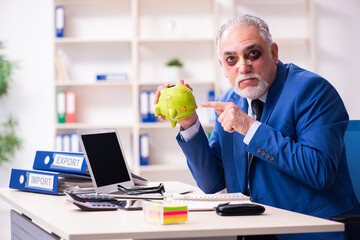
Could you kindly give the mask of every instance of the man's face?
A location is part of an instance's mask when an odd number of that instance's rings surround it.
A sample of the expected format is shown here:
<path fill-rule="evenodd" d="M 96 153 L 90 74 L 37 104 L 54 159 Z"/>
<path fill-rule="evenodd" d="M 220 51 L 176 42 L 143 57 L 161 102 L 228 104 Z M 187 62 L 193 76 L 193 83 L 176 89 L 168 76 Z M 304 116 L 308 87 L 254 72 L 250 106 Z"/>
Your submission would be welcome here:
<path fill-rule="evenodd" d="M 225 31 L 219 44 L 220 56 L 219 61 L 225 72 L 225 75 L 229 80 L 231 84 L 239 95 L 246 98 L 256 99 L 262 96 L 270 87 L 275 79 L 276 71 L 276 66 L 278 62 L 278 46 L 274 43 L 270 46 L 265 41 L 256 27 L 252 26 L 237 26 Z"/>

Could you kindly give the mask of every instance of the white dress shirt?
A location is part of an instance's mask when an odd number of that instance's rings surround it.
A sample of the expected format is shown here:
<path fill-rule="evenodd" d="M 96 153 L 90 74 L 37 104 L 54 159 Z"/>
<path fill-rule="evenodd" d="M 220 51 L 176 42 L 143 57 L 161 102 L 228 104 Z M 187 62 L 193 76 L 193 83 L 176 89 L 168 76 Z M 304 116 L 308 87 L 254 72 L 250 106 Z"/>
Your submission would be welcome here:
<path fill-rule="evenodd" d="M 184 130 L 180 127 L 180 135 L 183 141 L 187 142 L 193 138 L 198 132 L 200 128 L 200 122 L 198 118 L 196 122 L 196 123 L 188 129 Z M 258 128 L 261 124 L 261 122 L 257 121 L 255 121 L 250 127 L 247 133 L 244 138 L 243 142 L 248 145 Z M 248 115 L 252 117 L 254 119 L 256 119 L 256 117 L 252 111 L 251 104 L 252 100 L 251 99 L 247 99 L 248 103 Z M 268 92 L 266 92 L 258 99 L 265 103 Z"/>

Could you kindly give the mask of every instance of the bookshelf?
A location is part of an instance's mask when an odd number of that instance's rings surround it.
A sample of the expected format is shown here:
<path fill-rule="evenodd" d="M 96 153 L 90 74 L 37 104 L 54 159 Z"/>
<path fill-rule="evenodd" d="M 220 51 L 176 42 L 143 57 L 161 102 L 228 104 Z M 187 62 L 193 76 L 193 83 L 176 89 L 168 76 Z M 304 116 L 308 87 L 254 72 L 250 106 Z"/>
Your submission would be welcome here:
<path fill-rule="evenodd" d="M 213 90 L 219 95 L 218 72 L 215 42 L 217 27 L 217 9 L 216 0 L 87 0 L 53 0 L 54 8 L 64 6 L 64 37 L 54 37 L 54 57 L 61 56 L 68 79 L 60 76 L 59 71 L 55 71 L 54 82 L 55 95 L 60 90 L 73 90 L 76 95 L 76 123 L 55 123 L 56 135 L 68 134 L 82 129 L 117 128 L 130 166 L 133 172 L 154 181 L 179 180 L 189 183 L 194 183 L 186 164 L 186 160 L 177 143 L 175 137 L 179 130 L 178 126 L 172 129 L 169 122 L 141 122 L 140 113 L 140 92 L 145 91 L 155 91 L 158 86 L 169 82 L 174 85 L 175 80 L 169 80 L 165 62 L 171 58 L 179 58 L 184 64 L 180 76 L 193 87 L 197 103 L 207 100 L 208 91 Z M 140 134 L 147 134 L 150 139 L 149 149 L 150 155 L 149 166 L 140 166 L 139 139 Z M 128 77 L 126 81 L 96 81 L 96 75 L 102 73 L 125 73 Z M 199 108 L 198 114 L 207 131 L 211 131 L 213 125 L 208 120 L 208 111 Z"/>
<path fill-rule="evenodd" d="M 191 85 L 198 105 L 208 99 L 208 92 L 214 89 L 216 98 L 228 86 L 227 79 L 222 79 L 222 71 L 219 66 L 217 57 L 215 37 L 220 24 L 218 19 L 226 20 L 233 15 L 250 13 L 263 18 L 269 25 L 274 41 L 278 43 L 280 60 L 284 62 L 291 62 L 315 72 L 314 35 L 313 31 L 314 19 L 314 5 L 312 0 L 229 0 L 230 4 L 225 4 L 228 11 L 222 9 L 228 16 L 219 16 L 220 1 L 214 0 L 53 0 L 53 10 L 58 6 L 63 6 L 65 11 L 65 20 L 64 37 L 54 37 L 54 56 L 61 56 L 68 76 L 68 80 L 59 77 L 57 72 L 54 77 L 54 87 L 55 93 L 60 90 L 73 90 L 76 95 L 76 122 L 69 124 L 55 123 L 55 134 L 67 134 L 83 129 L 117 128 L 130 166 L 133 172 L 153 181 L 178 180 L 194 185 L 194 181 L 186 164 L 186 160 L 175 139 L 180 127 L 171 128 L 170 122 L 142 122 L 140 115 L 140 94 L 144 91 L 155 91 L 158 86 L 168 82 L 175 83 L 168 75 L 165 62 L 171 58 L 177 57 L 185 64 L 179 76 Z M 149 165 L 145 166 L 140 165 L 140 151 L 139 136 L 146 133 L 150 140 L 149 148 L 150 156 Z M 96 75 L 102 73 L 126 73 L 127 81 L 96 81 Z M 199 107 L 197 111 L 205 131 L 211 132 L 213 125 L 209 119 L 208 110 Z"/>

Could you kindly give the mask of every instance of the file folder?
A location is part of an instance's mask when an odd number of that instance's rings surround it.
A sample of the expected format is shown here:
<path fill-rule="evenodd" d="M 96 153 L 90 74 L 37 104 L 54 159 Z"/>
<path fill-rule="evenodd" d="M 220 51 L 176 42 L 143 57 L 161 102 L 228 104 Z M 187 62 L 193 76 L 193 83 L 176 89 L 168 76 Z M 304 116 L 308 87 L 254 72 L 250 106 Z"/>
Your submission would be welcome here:
<path fill-rule="evenodd" d="M 76 109 L 75 104 L 76 106 L 75 99 L 75 92 L 71 90 L 67 90 L 66 93 L 66 101 L 65 120 L 66 123 L 75 123 L 76 121 Z"/>
<path fill-rule="evenodd" d="M 34 160 L 33 169 L 38 170 L 42 170 L 55 172 L 59 172 L 75 174 L 79 174 L 83 175 L 90 176 L 87 167 L 86 161 L 83 153 L 67 152 L 42 151 L 41 151 L 37 151 Z"/>
<path fill-rule="evenodd" d="M 140 137 L 140 143 L 139 141 L 140 147 L 140 165 L 148 165 L 149 163 L 149 157 L 150 153 L 149 147 L 150 149 L 149 142 L 149 135 L 147 134 L 141 134 Z"/>
<path fill-rule="evenodd" d="M 12 169 L 9 186 L 10 188 L 33 192 L 43 193 L 57 195 L 64 195 L 63 190 L 68 189 L 72 186 L 73 187 L 79 185 L 75 182 L 86 182 L 87 185 L 91 186 L 91 181 L 87 180 L 77 180 L 69 178 L 63 178 L 61 174 L 62 173 L 40 171 L 30 170 L 16 169 Z M 68 184 L 71 182 L 76 184 Z"/>
<path fill-rule="evenodd" d="M 60 89 L 57 93 L 57 113 L 58 123 L 65 123 L 65 91 L 61 90 Z"/>
<path fill-rule="evenodd" d="M 64 37 L 64 28 L 65 20 L 64 7 L 62 6 L 57 6 L 55 10 L 55 19 L 56 37 L 60 38 L 63 37 Z"/>

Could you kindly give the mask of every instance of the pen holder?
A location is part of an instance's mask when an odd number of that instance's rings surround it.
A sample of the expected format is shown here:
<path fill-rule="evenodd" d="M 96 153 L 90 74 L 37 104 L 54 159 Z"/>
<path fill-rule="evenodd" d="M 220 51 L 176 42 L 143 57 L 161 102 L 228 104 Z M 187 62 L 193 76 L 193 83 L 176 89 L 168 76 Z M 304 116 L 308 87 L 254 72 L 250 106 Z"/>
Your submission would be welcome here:
<path fill-rule="evenodd" d="M 144 220 L 149 223 L 163 224 L 182 223 L 186 223 L 188 220 L 188 209 L 187 205 L 174 203 L 165 203 L 153 202 L 149 201 L 143 203 Z"/>

